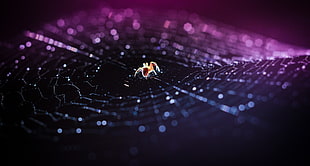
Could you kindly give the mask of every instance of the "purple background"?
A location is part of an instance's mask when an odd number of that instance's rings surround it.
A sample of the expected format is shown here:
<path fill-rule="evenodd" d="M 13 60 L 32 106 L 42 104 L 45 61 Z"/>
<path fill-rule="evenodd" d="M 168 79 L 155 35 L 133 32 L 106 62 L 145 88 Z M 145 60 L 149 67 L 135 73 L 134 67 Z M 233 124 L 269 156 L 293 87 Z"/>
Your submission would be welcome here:
<path fill-rule="evenodd" d="M 17 33 L 29 28 L 34 27 L 42 23 L 53 20 L 81 9 L 90 9 L 106 3 L 115 8 L 122 8 L 131 7 L 157 9 L 178 9 L 187 10 L 232 25 L 248 30 L 256 32 L 288 43 L 310 47 L 310 20 L 307 15 L 309 12 L 308 6 L 305 1 L 293 1 L 289 2 L 272 0 L 54 0 L 50 1 L 36 0 L 19 1 L 13 0 L 4 0 L 1 5 L 1 29 L 0 40 L 8 39 Z"/>

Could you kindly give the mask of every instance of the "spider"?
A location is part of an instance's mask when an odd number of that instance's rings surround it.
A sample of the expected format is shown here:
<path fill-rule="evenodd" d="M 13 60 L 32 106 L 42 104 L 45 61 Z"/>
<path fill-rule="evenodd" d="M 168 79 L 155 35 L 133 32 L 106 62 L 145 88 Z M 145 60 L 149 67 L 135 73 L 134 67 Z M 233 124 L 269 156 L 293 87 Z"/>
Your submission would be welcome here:
<path fill-rule="evenodd" d="M 143 67 L 139 67 L 135 72 L 134 76 L 137 76 L 135 75 L 141 72 L 143 77 L 146 79 L 151 76 L 150 75 L 151 73 L 155 73 L 153 74 L 157 75 L 157 72 L 160 72 L 160 70 L 156 62 L 151 61 L 149 66 L 148 63 L 143 63 Z"/>

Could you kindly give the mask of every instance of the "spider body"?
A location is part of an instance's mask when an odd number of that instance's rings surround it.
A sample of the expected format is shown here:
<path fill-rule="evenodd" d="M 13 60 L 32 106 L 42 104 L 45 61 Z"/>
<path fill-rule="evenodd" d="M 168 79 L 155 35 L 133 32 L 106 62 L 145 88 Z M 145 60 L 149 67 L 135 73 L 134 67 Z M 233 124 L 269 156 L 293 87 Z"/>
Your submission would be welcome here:
<path fill-rule="evenodd" d="M 152 73 L 156 75 L 157 75 L 157 72 L 160 72 L 160 68 L 158 66 L 156 62 L 151 61 L 149 65 L 148 63 L 143 63 L 143 67 L 139 67 L 135 72 L 134 76 L 135 76 L 139 73 L 141 73 L 144 78 L 146 79 L 151 76 L 149 75 Z"/>

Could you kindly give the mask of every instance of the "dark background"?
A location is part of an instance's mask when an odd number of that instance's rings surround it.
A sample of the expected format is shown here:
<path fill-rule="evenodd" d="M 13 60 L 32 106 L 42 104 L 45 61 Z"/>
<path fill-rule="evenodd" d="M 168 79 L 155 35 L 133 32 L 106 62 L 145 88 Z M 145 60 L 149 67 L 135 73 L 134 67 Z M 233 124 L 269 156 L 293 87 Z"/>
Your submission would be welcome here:
<path fill-rule="evenodd" d="M 85 10 L 94 8 L 107 3 L 114 8 L 124 8 L 128 7 L 154 9 L 180 9 L 194 12 L 207 17 L 213 19 L 248 30 L 274 38 L 288 43 L 308 47 L 310 47 L 310 20 L 308 16 L 309 12 L 308 6 L 305 1 L 292 1 L 288 2 L 284 1 L 268 0 L 187 0 L 189 1 L 181 0 L 54 0 L 50 1 L 36 0 L 19 1 L 13 0 L 4 0 L 0 6 L 1 12 L 0 40 L 6 40 L 16 35 L 24 30 L 75 12 L 82 9 Z"/>
<path fill-rule="evenodd" d="M 197 13 L 206 17 L 213 19 L 238 27 L 268 36 L 289 43 L 304 46 L 310 48 L 310 20 L 307 14 L 309 13 L 308 5 L 303 1 L 299 1 L 287 2 L 271 0 L 190 0 L 186 1 L 176 0 L 89 0 L 54 0 L 50 1 L 38 0 L 27 0 L 23 1 L 9 0 L 4 0 L 0 6 L 1 10 L 0 19 L 0 40 L 7 40 L 19 34 L 25 29 L 34 28 L 42 24 L 67 15 L 79 10 L 90 10 L 106 3 L 115 8 L 124 8 L 128 7 L 141 8 L 146 8 L 158 10 L 165 9 L 179 9 Z M 284 119 L 277 127 L 283 125 L 278 135 L 275 132 L 271 137 L 272 140 L 267 145 L 272 145 L 275 141 L 279 158 L 285 158 L 290 156 L 289 160 L 293 162 L 303 162 L 303 160 L 309 153 L 304 149 L 308 149 L 309 144 L 304 145 L 308 140 L 309 137 L 305 137 L 307 129 L 307 117 L 301 120 L 299 114 L 292 118 L 293 112 L 285 117 L 282 112 L 283 119 L 290 117 L 293 122 L 287 123 Z M 273 157 L 274 151 L 267 151 L 273 148 L 272 146 L 265 151 L 265 147 L 255 143 L 254 146 L 259 153 L 253 156 L 270 156 L 268 159 Z M 268 105 L 269 109 L 260 109 L 266 113 L 271 119 L 279 119 L 277 113 L 283 110 L 274 110 Z M 186 155 L 192 152 L 190 147 L 184 149 L 186 152 L 184 156 L 182 150 L 177 158 L 186 158 Z M 17 151 L 11 150 L 14 158 L 22 153 Z M 200 140 L 193 147 L 201 147 L 200 142 L 208 142 L 205 140 Z M 22 144 L 24 140 L 19 137 L 15 137 L 14 142 L 16 138 L 18 143 Z M 240 142 L 240 146 L 245 147 L 253 142 L 248 143 Z M 228 147 L 225 149 L 238 149 L 239 143 L 232 147 Z M 42 150 L 39 145 L 33 147 L 27 144 L 27 148 L 36 148 Z M 273 110 L 274 114 L 270 116 L 269 110 Z M 222 148 L 227 157 L 231 151 L 226 152 Z M 203 146 L 196 151 L 204 151 Z M 32 155 L 27 150 L 24 154 Z M 161 147 L 159 146 L 157 151 L 153 152 L 159 152 Z M 300 146 L 305 151 L 299 151 Z M 77 158 L 73 152 L 72 158 Z M 15 149 L 20 149 L 17 144 Z M 51 151 L 48 147 L 45 151 Z M 297 155 L 292 158 L 291 154 Z M 214 142 L 214 146 L 219 145 Z M 198 155 L 196 158 L 202 157 Z M 289 125 L 294 124 L 294 126 Z"/>

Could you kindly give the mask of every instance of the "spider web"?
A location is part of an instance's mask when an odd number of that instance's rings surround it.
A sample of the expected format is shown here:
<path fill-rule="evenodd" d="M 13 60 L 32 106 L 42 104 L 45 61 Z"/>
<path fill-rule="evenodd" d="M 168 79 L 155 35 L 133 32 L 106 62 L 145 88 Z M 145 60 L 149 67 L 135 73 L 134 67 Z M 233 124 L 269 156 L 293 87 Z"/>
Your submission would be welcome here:
<path fill-rule="evenodd" d="M 234 127 L 244 124 L 261 129 L 266 129 L 274 124 L 268 120 L 267 115 L 273 116 L 277 113 L 268 111 L 274 105 L 283 108 L 301 108 L 310 99 L 303 89 L 309 89 L 309 50 L 281 43 L 273 39 L 241 30 L 206 19 L 194 14 L 176 11 L 164 13 L 165 14 L 140 10 L 103 8 L 97 11 L 77 13 L 70 17 L 64 17 L 46 24 L 40 29 L 27 31 L 12 42 L 1 43 L 1 80 L 0 84 L 1 108 L 1 127 L 14 126 L 35 137 L 53 138 L 57 140 L 70 139 L 86 135 L 105 136 L 105 146 L 125 135 L 127 140 L 115 141 L 124 144 L 125 153 L 134 156 L 144 150 L 140 146 L 145 139 L 156 143 L 159 135 L 163 133 L 175 133 L 186 128 L 199 136 L 226 134 L 239 137 L 247 136 L 256 137 L 252 130 L 241 130 Z M 134 77 L 134 72 L 146 62 L 155 61 L 163 72 L 148 79 Z M 63 143 L 67 149 L 81 150 L 82 146 Z M 90 152 L 86 154 L 89 160 L 98 157 L 100 153 Z M 105 147 L 111 156 L 117 155 L 113 148 Z"/>

